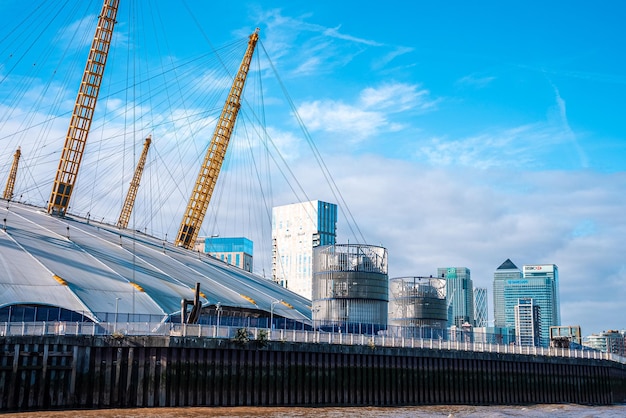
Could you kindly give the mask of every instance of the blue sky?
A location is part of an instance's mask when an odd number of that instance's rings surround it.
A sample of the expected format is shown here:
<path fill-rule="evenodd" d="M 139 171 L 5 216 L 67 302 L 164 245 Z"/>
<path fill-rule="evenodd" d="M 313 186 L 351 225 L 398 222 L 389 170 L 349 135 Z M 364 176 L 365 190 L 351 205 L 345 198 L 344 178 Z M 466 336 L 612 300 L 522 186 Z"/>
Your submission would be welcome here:
<path fill-rule="evenodd" d="M 625 5 L 617 0 L 595 4 L 579 1 L 506 3 L 498 2 L 235 2 L 212 3 L 197 1 L 139 4 L 122 0 L 114 45 L 123 51 L 111 59 L 107 72 L 138 77 L 169 61 L 184 61 L 243 39 L 259 26 L 261 39 L 261 71 L 269 134 L 309 198 L 338 202 L 314 167 L 306 139 L 302 139 L 266 58 L 271 60 L 334 179 L 349 210 L 368 243 L 385 245 L 389 251 L 389 276 L 430 275 L 443 266 L 469 266 L 475 286 L 491 288 L 494 270 L 509 257 L 516 265 L 550 263 L 560 266 L 562 324 L 581 324 L 584 334 L 626 327 L 626 243 L 626 128 L 624 122 L 626 87 L 626 64 L 623 51 Z M 75 12 L 61 11 L 41 39 L 0 29 L 0 107 L 14 112 L 0 120 L 0 175 L 5 176 L 15 147 L 27 139 L 15 135 L 18 116 L 35 107 L 37 92 L 61 91 L 60 98 L 50 105 L 50 115 L 70 111 L 93 28 L 91 20 L 78 18 L 96 14 L 101 6 L 96 1 L 76 3 Z M 32 4 L 26 9 L 21 2 L 0 0 L 0 14 L 43 27 Z M 169 193 L 184 201 L 195 177 L 195 169 L 185 169 Z M 99 207 L 93 196 L 93 183 L 81 180 L 93 197 L 88 203 L 76 203 L 76 210 L 110 216 L 115 205 Z M 158 145 L 158 136 L 175 135 L 172 131 L 154 134 L 160 158 L 174 150 L 173 143 L 183 143 L 183 129 L 171 143 Z M 97 111 L 119 112 L 128 95 L 112 95 Z M 33 204 L 44 204 L 49 192 L 30 185 L 23 192 Z M 172 113 L 186 115 L 201 102 L 181 99 Z M 338 224 L 340 240 L 353 240 L 345 211 Z M 273 205 L 295 202 L 288 189 L 277 187 Z M 116 169 L 103 167 L 91 172 L 93 178 L 113 177 Z M 63 135 L 68 116 L 53 123 L 48 130 Z M 180 203 L 173 204 L 161 196 L 156 205 L 180 213 Z M 37 144 L 39 155 L 55 155 L 53 143 Z M 136 55 L 143 62 L 129 70 L 123 55 Z M 256 264 L 263 266 L 261 238 L 255 238 Z M 202 149 L 207 137 L 201 135 L 184 149 Z M 132 170 L 134 153 L 124 156 L 123 172 Z M 53 77 L 47 69 L 54 68 L 54 58 L 66 57 Z M 173 236 L 177 222 L 159 228 Z M 128 174 L 121 180 L 110 180 L 117 185 L 128 184 Z M 237 61 L 243 51 L 239 45 L 231 61 Z M 128 146 L 141 144 L 143 131 Z M 35 120 L 45 119 L 42 105 Z M 153 215 L 154 219 L 180 215 Z M 218 79 L 207 72 L 203 79 Z M 102 131 L 113 127 L 101 123 Z"/>

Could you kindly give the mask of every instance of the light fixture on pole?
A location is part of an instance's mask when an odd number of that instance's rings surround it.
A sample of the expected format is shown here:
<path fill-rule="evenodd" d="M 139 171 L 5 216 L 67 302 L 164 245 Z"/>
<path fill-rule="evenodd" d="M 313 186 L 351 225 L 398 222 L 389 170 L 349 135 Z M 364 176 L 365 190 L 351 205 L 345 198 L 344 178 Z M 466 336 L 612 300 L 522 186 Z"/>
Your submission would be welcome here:
<path fill-rule="evenodd" d="M 273 325 L 273 321 L 274 305 L 283 301 L 281 300 L 276 300 L 271 302 L 270 317 L 270 337 L 271 335 L 271 331 L 274 327 Z"/>
<path fill-rule="evenodd" d="M 221 302 L 219 302 L 216 304 L 217 322 L 217 326 L 219 329 L 220 325 L 220 314 L 222 309 Z"/>
<path fill-rule="evenodd" d="M 116 331 L 118 319 L 118 312 L 119 300 L 121 300 L 121 298 L 120 297 L 116 297 L 115 310 L 114 324 L 114 328 L 113 332 L 115 333 Z"/>

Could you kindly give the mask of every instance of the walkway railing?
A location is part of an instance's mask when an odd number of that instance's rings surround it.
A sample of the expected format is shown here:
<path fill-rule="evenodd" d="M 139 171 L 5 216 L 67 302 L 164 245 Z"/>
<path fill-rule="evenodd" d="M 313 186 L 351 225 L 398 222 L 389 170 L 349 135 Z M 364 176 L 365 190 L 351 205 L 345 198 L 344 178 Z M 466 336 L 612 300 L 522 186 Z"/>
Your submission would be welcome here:
<path fill-rule="evenodd" d="M 264 338 L 277 341 L 325 344 L 359 345 L 372 347 L 393 347 L 450 350 L 543 356 L 607 360 L 626 364 L 626 357 L 594 350 L 582 350 L 563 348 L 492 344 L 490 343 L 462 341 L 449 341 L 437 339 L 412 338 L 382 335 L 371 335 L 335 332 L 256 328 L 248 328 L 250 339 L 257 340 Z M 208 338 L 234 338 L 239 327 L 209 325 L 139 322 L 114 323 L 60 322 L 0 322 L 0 337 L 13 336 L 82 335 L 108 335 L 121 338 L 125 336 L 188 336 Z"/>

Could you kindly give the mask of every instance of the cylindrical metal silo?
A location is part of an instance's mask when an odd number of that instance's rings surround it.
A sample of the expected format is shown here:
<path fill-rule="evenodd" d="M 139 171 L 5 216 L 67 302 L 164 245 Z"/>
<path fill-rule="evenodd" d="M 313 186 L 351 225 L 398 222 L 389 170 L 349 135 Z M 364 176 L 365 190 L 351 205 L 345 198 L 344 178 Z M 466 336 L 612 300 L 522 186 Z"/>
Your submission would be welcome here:
<path fill-rule="evenodd" d="M 405 336 L 431 338 L 442 335 L 447 323 L 446 284 L 444 279 L 429 277 L 400 277 L 390 279 L 389 325 L 394 327 L 397 333 Z"/>
<path fill-rule="evenodd" d="M 312 314 L 314 325 L 322 330 L 341 330 L 353 332 L 373 333 L 386 328 L 388 315 L 388 292 L 387 251 L 384 247 L 356 244 L 343 244 L 315 247 L 313 259 L 313 281 L 312 285 L 313 295 Z"/>

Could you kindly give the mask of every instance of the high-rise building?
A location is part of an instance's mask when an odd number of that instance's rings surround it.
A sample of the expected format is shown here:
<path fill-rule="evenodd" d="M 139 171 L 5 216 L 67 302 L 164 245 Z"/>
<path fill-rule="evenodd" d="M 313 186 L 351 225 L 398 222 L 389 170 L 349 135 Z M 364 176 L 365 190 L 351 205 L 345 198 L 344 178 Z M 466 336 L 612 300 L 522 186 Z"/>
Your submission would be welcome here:
<path fill-rule="evenodd" d="M 516 344 L 523 346 L 539 346 L 541 342 L 541 322 L 540 307 L 534 304 L 534 300 L 531 298 L 520 298 L 514 309 L 516 336 Z"/>
<path fill-rule="evenodd" d="M 541 336 L 542 346 L 549 346 L 550 342 L 550 326 L 561 326 L 558 269 L 557 265 L 552 264 L 545 265 L 524 265 L 523 270 L 524 276 L 524 280 L 528 280 L 528 285 L 530 292 L 527 297 L 532 297 L 541 310 Z"/>
<path fill-rule="evenodd" d="M 549 347 L 549 327 L 560 325 L 560 312 L 558 290 L 558 267 L 552 264 L 546 265 L 525 265 L 522 272 L 508 259 L 494 272 L 494 312 L 495 326 L 515 328 L 515 308 L 520 298 L 532 298 L 535 305 L 539 306 L 541 314 L 541 346 Z"/>
<path fill-rule="evenodd" d="M 321 245 L 334 245 L 336 238 L 337 206 L 338 205 L 317 200 L 307 202 L 274 207 L 272 211 L 272 279 L 276 282 L 308 299 L 312 299 L 312 267 L 313 247 Z"/>
<path fill-rule="evenodd" d="M 203 251 L 218 259 L 252 273 L 253 263 L 253 242 L 245 237 L 207 237 L 204 241 L 204 246 Z"/>
<path fill-rule="evenodd" d="M 505 293 L 504 293 L 506 285 L 522 278 L 522 271 L 509 259 L 508 259 L 499 266 L 494 274 L 493 288 L 494 308 L 494 327 L 507 327 L 514 328 L 513 313 L 513 304 L 511 307 L 511 311 L 507 313 L 505 310 Z M 512 318 L 507 322 L 507 317 Z"/>
<path fill-rule="evenodd" d="M 462 327 L 466 322 L 473 326 L 474 322 L 474 305 L 473 286 L 469 269 L 465 267 L 447 267 L 445 268 L 438 268 L 438 278 L 446 278 L 446 290 L 448 309 L 448 327 L 453 326 Z"/>
<path fill-rule="evenodd" d="M 473 292 L 474 296 L 474 327 L 488 327 L 488 299 L 487 288 L 474 288 Z"/>

